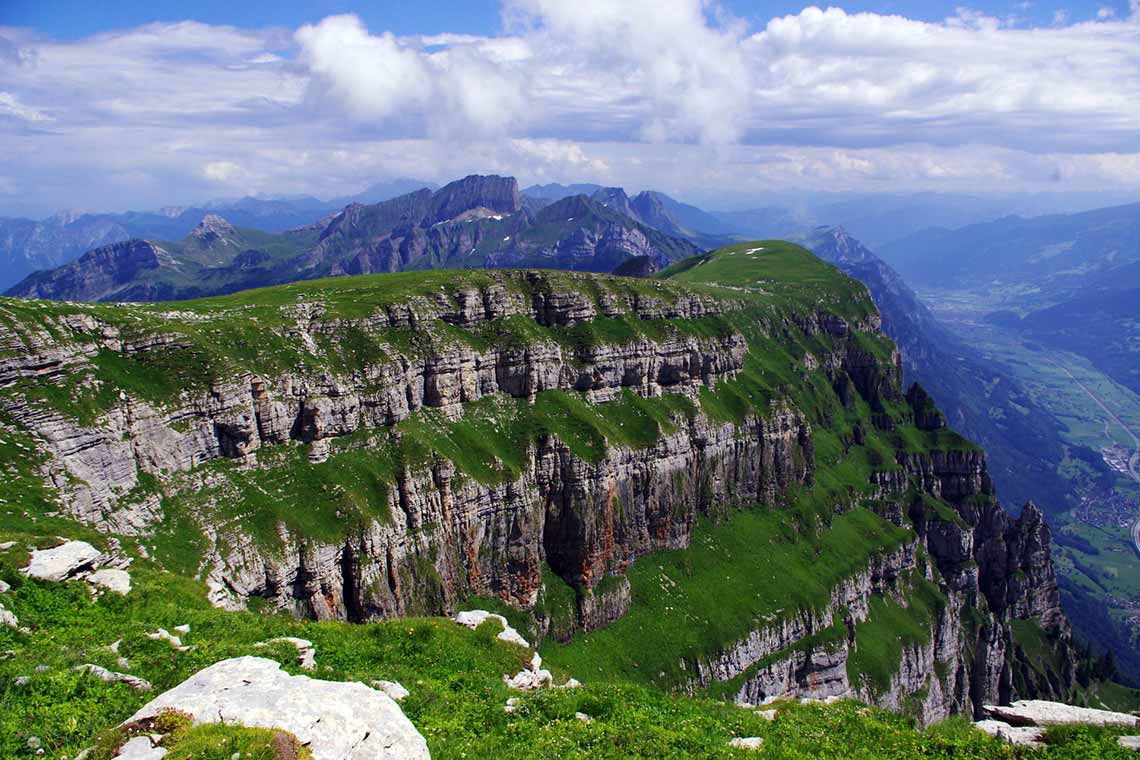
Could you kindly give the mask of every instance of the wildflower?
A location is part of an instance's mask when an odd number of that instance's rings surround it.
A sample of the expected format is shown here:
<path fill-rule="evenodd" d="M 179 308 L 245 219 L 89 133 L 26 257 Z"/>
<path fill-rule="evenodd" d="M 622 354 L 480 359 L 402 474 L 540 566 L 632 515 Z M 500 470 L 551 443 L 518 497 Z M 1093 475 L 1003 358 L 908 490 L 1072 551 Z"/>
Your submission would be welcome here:
<path fill-rule="evenodd" d="M 28 748 L 34 750 L 40 748 L 42 743 L 38 736 L 31 736 L 27 740 L 26 744 Z"/>

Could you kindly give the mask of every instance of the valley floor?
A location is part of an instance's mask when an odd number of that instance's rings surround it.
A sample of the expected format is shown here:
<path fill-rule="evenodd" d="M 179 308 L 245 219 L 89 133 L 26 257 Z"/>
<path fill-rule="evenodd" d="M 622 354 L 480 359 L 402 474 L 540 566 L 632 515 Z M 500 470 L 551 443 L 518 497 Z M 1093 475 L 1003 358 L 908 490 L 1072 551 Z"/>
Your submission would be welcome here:
<path fill-rule="evenodd" d="M 1010 331 L 985 322 L 982 317 L 996 306 L 978 295 L 962 291 L 927 291 L 921 295 L 946 324 L 1012 373 L 1056 421 L 1070 454 L 1061 465 L 1061 474 L 1072 483 L 1079 502 L 1073 509 L 1059 511 L 1046 494 L 1035 496 L 1054 524 L 1054 561 L 1063 586 L 1068 586 L 1069 611 L 1081 636 L 1099 646 L 1126 652 L 1119 660 L 1130 678 L 1140 677 L 1139 662 L 1130 663 L 1128 653 L 1140 637 L 1140 471 L 1140 397 L 1098 370 L 1083 356 L 1026 342 Z M 1089 597 L 1077 615 L 1071 603 L 1073 591 Z M 1095 623 L 1089 621 L 1087 605 L 1104 602 Z M 1085 457 L 1096 456 L 1100 461 L 1089 463 Z"/>

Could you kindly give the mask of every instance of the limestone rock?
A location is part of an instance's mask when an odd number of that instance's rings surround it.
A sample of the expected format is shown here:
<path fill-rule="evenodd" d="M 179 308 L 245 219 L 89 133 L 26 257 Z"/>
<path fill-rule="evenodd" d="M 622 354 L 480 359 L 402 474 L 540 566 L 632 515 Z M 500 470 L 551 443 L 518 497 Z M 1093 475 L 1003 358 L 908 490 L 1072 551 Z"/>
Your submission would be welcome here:
<path fill-rule="evenodd" d="M 87 672 L 106 682 L 120 682 L 125 683 L 133 689 L 140 691 L 148 691 L 152 688 L 150 683 L 144 679 L 128 674 L 111 671 L 98 665 L 90 664 L 83 664 L 74 668 L 74 670 Z"/>
<path fill-rule="evenodd" d="M 1044 729 L 1037 727 L 1030 727 L 1024 726 L 1016 727 L 1002 721 L 992 720 L 983 720 L 974 724 L 978 729 L 989 735 L 1015 745 L 1034 747 L 1043 747 Z"/>
<path fill-rule="evenodd" d="M 458 623 L 473 630 L 487 620 L 492 619 L 498 621 L 504 629 L 495 636 L 500 640 L 519 645 L 526 648 L 530 647 L 529 643 L 510 625 L 504 616 L 482 610 L 471 610 L 458 612 L 454 619 Z"/>
<path fill-rule="evenodd" d="M 81 541 L 67 541 L 53 548 L 32 551 L 29 563 L 22 572 L 32 578 L 49 581 L 64 581 L 74 576 L 81 571 L 91 569 L 102 556 L 100 551 L 87 542 Z"/>
<path fill-rule="evenodd" d="M 427 760 L 430 756 L 426 742 L 392 699 L 382 692 L 357 682 L 332 682 L 286 674 L 276 662 L 264 658 L 241 657 L 215 663 L 149 703 L 131 717 L 130 721 L 152 718 L 164 709 L 174 709 L 190 714 L 196 724 L 222 722 L 291 732 L 312 751 L 315 760 Z"/>
<path fill-rule="evenodd" d="M 774 709 L 758 709 L 753 712 L 758 716 L 769 721 L 774 721 L 778 714 L 778 710 Z"/>
<path fill-rule="evenodd" d="M 1010 705 L 984 705 L 984 711 L 993 718 L 1017 726 L 1039 726 L 1070 723 L 1090 725 L 1122 725 L 1135 726 L 1140 725 L 1140 718 L 1130 714 L 1068 705 L 1061 703 L 1042 700 L 1019 700 Z"/>
<path fill-rule="evenodd" d="M 0 605 L 0 625 L 16 629 L 20 626 L 17 618 L 14 613 L 5 609 L 1 603 Z"/>
<path fill-rule="evenodd" d="M 551 685 L 553 681 L 553 677 L 550 671 L 544 669 L 536 670 L 525 669 L 513 676 L 503 675 L 503 681 L 508 687 L 526 691 L 534 691 L 542 688 Z"/>
<path fill-rule="evenodd" d="M 7 593 L 10 589 L 10 585 L 0 579 L 0 593 Z"/>
<path fill-rule="evenodd" d="M 163 628 L 159 628 L 157 631 L 145 634 L 147 638 L 154 640 L 166 640 L 171 646 L 179 651 L 188 651 L 190 647 L 183 645 L 181 638 L 172 634 Z"/>
<path fill-rule="evenodd" d="M 96 571 L 87 576 L 85 580 L 92 585 L 124 595 L 128 594 L 131 588 L 131 579 L 129 574 L 126 570 L 104 568 Z"/>
<path fill-rule="evenodd" d="M 1140 752 L 1140 736 L 1120 736 L 1118 739 L 1118 743 L 1122 748 Z"/>
<path fill-rule="evenodd" d="M 409 696 L 410 692 L 399 682 L 384 680 L 373 680 L 372 685 L 380 690 L 396 701 L 400 701 Z"/>
<path fill-rule="evenodd" d="M 737 737 L 732 739 L 729 743 L 731 747 L 750 750 L 760 750 L 765 740 L 761 737 Z"/>
<path fill-rule="evenodd" d="M 156 746 L 150 736 L 135 736 L 128 740 L 119 751 L 114 760 L 159 760 L 167 754 L 168 750 L 160 746 Z"/>

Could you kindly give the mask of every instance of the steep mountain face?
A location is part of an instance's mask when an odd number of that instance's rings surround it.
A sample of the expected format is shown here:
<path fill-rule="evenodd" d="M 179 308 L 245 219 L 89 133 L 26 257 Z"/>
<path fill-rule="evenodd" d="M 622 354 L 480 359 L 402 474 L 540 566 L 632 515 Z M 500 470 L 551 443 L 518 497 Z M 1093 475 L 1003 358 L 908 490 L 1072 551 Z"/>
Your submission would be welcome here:
<path fill-rule="evenodd" d="M 318 239 L 319 230 L 311 228 L 276 234 L 236 228 L 220 216 L 207 214 L 182 242 L 160 243 L 134 239 L 96 249 L 63 266 L 31 275 L 12 288 L 8 293 L 19 297 L 87 301 L 152 301 L 199 297 L 265 285 L 274 281 L 280 269 Z"/>
<path fill-rule="evenodd" d="M 925 386 L 947 414 L 953 426 L 987 449 L 995 479 L 1014 504 L 1036 499 L 1048 511 L 1059 512 L 1071 506 L 1071 485 L 1056 473 L 1065 453 L 1054 422 L 1016 381 L 944 327 L 891 267 L 841 228 L 819 229 L 804 240 L 805 246 L 852 277 L 867 285 L 883 317 L 883 330 L 898 345 L 903 358 L 904 376 Z"/>
<path fill-rule="evenodd" d="M 796 246 L 769 242 L 729 248 L 667 270 L 661 282 L 562 272 L 418 272 L 307 283 L 165 308 L 0 302 L 0 411 L 12 438 L 35 453 L 38 493 L 12 498 L 145 543 L 157 562 L 206 581 L 215 604 L 290 610 L 299 615 L 356 621 L 452 611 L 470 595 L 491 596 L 530 615 L 547 637 L 542 656 L 557 664 L 684 691 L 704 689 L 748 702 L 779 695 L 854 695 L 879 704 L 910 707 L 924 722 L 1017 696 L 1066 695 L 1074 685 L 1068 623 L 1058 607 L 1046 526 L 1033 505 L 1013 520 L 997 502 L 983 452 L 955 434 L 920 388 L 903 394 L 899 360 L 864 289 Z M 1056 652 L 1060 666 L 1042 666 L 1041 651 Z"/>
<path fill-rule="evenodd" d="M 58 215 L 39 222 L 27 219 L 0 219 L 0 289 L 6 289 L 35 271 L 51 269 L 74 259 L 84 252 L 129 238 L 129 232 L 117 222 L 103 217 Z"/>
<path fill-rule="evenodd" d="M 9 290 L 9 295 L 67 300 L 173 300 L 234 292 L 238 290 L 320 277 L 436 268 L 535 267 L 609 272 L 631 259 L 645 260 L 651 272 L 699 252 L 685 240 L 673 238 L 584 196 L 571 196 L 534 211 L 524 209 L 514 178 L 471 176 L 433 192 L 427 188 L 374 205 L 352 204 L 322 223 L 274 235 L 236 226 L 218 215 L 208 214 L 184 241 L 173 243 L 134 241 L 127 248 L 164 250 L 168 255 L 164 263 L 135 268 L 133 277 L 120 267 L 111 271 L 121 250 L 96 250 L 63 267 L 30 276 Z"/>
<path fill-rule="evenodd" d="M 88 251 L 133 238 L 156 240 L 179 240 L 189 234 L 205 216 L 213 215 L 225 218 L 236 226 L 271 232 L 281 232 L 305 226 L 352 203 L 379 203 L 424 187 L 436 189 L 434 184 L 414 180 L 402 179 L 374 184 L 359 194 L 327 201 L 314 198 L 268 199 L 249 197 L 226 201 L 214 201 L 198 206 L 165 208 L 157 211 L 131 211 L 120 213 L 74 213 L 58 214 L 42 221 L 27 219 L 0 219 L 0 291 L 8 289 L 33 272 L 49 270 L 75 260 Z"/>

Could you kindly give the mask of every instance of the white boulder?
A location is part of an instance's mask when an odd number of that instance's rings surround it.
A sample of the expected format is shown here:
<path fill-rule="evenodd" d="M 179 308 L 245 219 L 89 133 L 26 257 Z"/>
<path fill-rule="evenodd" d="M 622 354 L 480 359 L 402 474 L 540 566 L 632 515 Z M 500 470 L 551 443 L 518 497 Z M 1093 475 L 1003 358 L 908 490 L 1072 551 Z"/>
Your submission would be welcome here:
<path fill-rule="evenodd" d="M 430 756 L 426 742 L 392 699 L 384 693 L 359 682 L 334 682 L 286 674 L 277 662 L 259 657 L 240 657 L 215 663 L 149 703 L 131 717 L 129 721 L 153 718 L 164 709 L 174 709 L 190 714 L 196 724 L 219 722 L 289 731 L 312 751 L 315 760 L 427 760 Z"/>
<path fill-rule="evenodd" d="M 476 628 L 488 619 L 493 619 L 501 623 L 503 630 L 496 635 L 498 639 L 524 647 L 529 648 L 529 643 L 508 622 L 504 616 L 482 610 L 460 611 L 453 620 L 458 623 L 472 629 Z"/>
<path fill-rule="evenodd" d="M 112 671 L 94 664 L 85 664 L 74 667 L 75 671 L 85 671 L 106 682 L 120 682 L 125 683 L 132 688 L 139 691 L 148 691 L 152 688 L 150 683 L 144 679 L 128 674 Z"/>
<path fill-rule="evenodd" d="M 11 628 L 18 629 L 19 623 L 15 614 L 5 609 L 1 603 L 0 606 L 0 626 L 6 626 Z"/>
<path fill-rule="evenodd" d="M 7 593 L 10 589 L 10 585 L 0 579 L 0 593 Z"/>
<path fill-rule="evenodd" d="M 1134 751 L 1140 751 L 1140 736 L 1118 736 L 1118 743 L 1122 748 Z"/>
<path fill-rule="evenodd" d="M 160 628 L 156 631 L 145 634 L 147 638 L 154 640 L 165 640 L 173 647 L 179 651 L 188 651 L 190 647 L 183 645 L 181 638 L 172 634 L 165 629 Z"/>
<path fill-rule="evenodd" d="M 122 747 L 114 760 L 159 760 L 167 754 L 168 750 L 155 744 L 149 736 L 137 736 L 128 740 Z"/>
<path fill-rule="evenodd" d="M 503 681 L 508 687 L 526 691 L 534 691 L 551 685 L 553 680 L 552 674 L 547 670 L 542 669 L 535 671 L 527 669 L 521 671 L 514 676 L 503 675 Z"/>
<path fill-rule="evenodd" d="M 92 568 L 102 555 L 100 551 L 87 542 L 79 541 L 67 541 L 53 548 L 32 551 L 29 564 L 21 571 L 29 577 L 47 581 L 64 581 L 81 571 Z"/>
<path fill-rule="evenodd" d="M 731 740 L 729 744 L 731 747 L 750 750 L 760 750 L 765 740 L 760 737 L 738 737 Z"/>
<path fill-rule="evenodd" d="M 126 570 L 105 568 L 95 571 L 85 578 L 87 582 L 98 587 L 124 595 L 128 594 L 131 588 L 131 579 L 129 574 Z"/>
<path fill-rule="evenodd" d="M 975 722 L 974 726 L 988 735 L 1004 741 L 1010 744 L 1031 747 L 1043 747 L 1044 729 L 1039 727 L 1013 726 L 1002 721 L 994 720 L 984 720 Z"/>
<path fill-rule="evenodd" d="M 409 696 L 410 692 L 399 682 L 384 680 L 373 680 L 372 685 L 386 694 L 395 701 L 400 701 Z"/>
<path fill-rule="evenodd" d="M 1074 706 L 1042 700 L 1019 700 L 1007 706 L 985 705 L 984 710 L 992 718 L 1016 726 L 1028 726 L 1062 724 L 1108 725 L 1140 725 L 1140 718 L 1131 714 Z"/>

